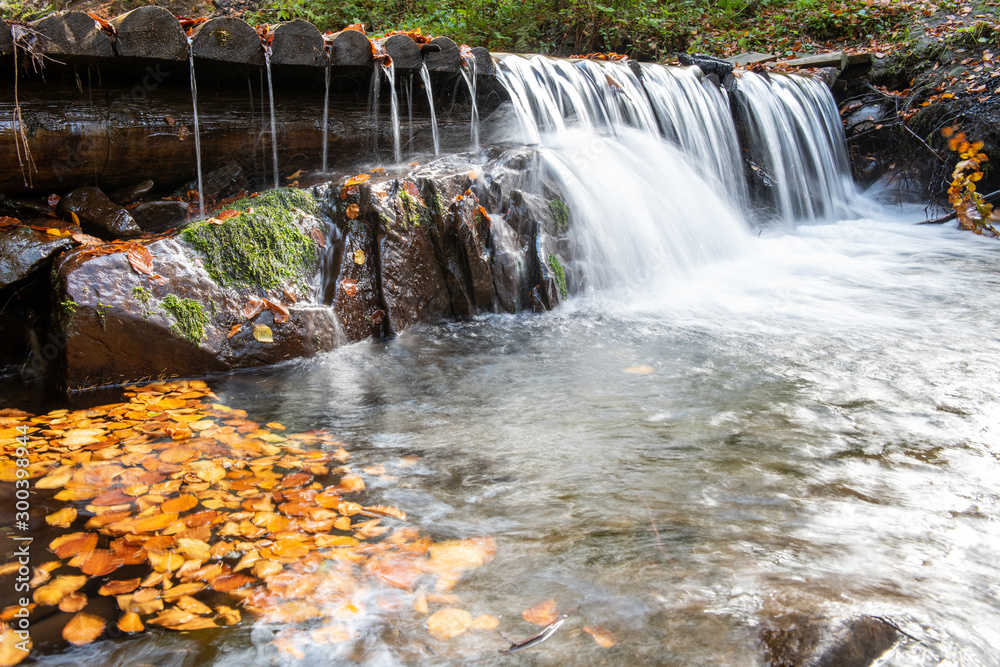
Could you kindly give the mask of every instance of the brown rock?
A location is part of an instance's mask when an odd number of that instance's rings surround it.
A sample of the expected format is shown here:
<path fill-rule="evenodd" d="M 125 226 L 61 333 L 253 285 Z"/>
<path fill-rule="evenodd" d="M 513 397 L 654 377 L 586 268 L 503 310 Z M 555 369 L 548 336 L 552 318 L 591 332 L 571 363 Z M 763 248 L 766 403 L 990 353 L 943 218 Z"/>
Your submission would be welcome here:
<path fill-rule="evenodd" d="M 126 210 L 113 202 L 98 188 L 91 185 L 74 190 L 62 198 L 57 206 L 57 213 L 67 220 L 72 220 L 74 215 L 87 231 L 105 239 L 116 239 L 132 237 L 141 234 L 141 230 Z"/>

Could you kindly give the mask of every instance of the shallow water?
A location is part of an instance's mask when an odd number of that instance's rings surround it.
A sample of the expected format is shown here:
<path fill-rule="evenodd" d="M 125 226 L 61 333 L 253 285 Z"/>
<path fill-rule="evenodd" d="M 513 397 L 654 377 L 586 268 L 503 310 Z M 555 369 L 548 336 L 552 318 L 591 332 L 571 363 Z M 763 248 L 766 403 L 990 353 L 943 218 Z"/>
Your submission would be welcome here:
<path fill-rule="evenodd" d="M 760 665 L 759 628 L 769 619 L 792 611 L 837 617 L 861 613 L 886 616 L 913 636 L 892 651 L 887 665 L 990 665 L 1000 663 L 1000 521 L 1000 376 L 995 360 L 1000 359 L 1000 246 L 968 234 L 885 219 L 847 221 L 762 234 L 736 259 L 700 267 L 687 277 L 574 300 L 545 316 L 494 316 L 413 329 L 392 340 L 350 345 L 328 355 L 213 383 L 223 401 L 297 429 L 329 426 L 355 453 L 355 466 L 383 463 L 400 480 L 370 487 L 368 499 L 399 505 L 435 540 L 489 534 L 498 541 L 498 558 L 458 584 L 459 607 L 500 616 L 505 635 L 522 639 L 539 631 L 518 618 L 522 609 L 551 596 L 564 612 L 581 605 L 554 637 L 537 648 L 495 661 L 505 664 L 583 664 Z M 361 640 L 349 646 L 312 648 L 305 665 L 348 660 L 369 665 L 493 659 L 506 643 L 491 632 L 468 633 L 447 643 L 430 640 L 418 615 L 392 615 L 371 604 Z M 163 662 L 172 651 L 172 664 L 271 664 L 270 631 L 259 628 L 204 636 L 199 645 L 182 635 L 104 643 L 50 659 L 51 664 Z M 614 649 L 600 649 L 581 626 L 604 625 L 619 639 Z"/>

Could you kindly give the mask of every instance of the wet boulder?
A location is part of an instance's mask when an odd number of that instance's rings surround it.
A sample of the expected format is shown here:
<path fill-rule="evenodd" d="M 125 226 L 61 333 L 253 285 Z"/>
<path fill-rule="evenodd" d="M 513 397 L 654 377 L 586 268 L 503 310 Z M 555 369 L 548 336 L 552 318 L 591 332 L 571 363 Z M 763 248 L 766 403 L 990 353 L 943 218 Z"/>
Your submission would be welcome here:
<path fill-rule="evenodd" d="M 145 233 L 160 233 L 172 228 L 181 227 L 188 217 L 188 204 L 182 201 L 170 200 L 153 200 L 139 203 L 129 211 L 136 223 Z"/>
<path fill-rule="evenodd" d="M 417 322 L 438 320 L 451 314 L 451 302 L 448 289 L 438 261 L 431 235 L 431 220 L 428 207 L 416 185 L 410 180 L 394 183 L 393 195 L 380 202 L 380 218 L 383 224 L 377 227 L 378 260 L 383 302 L 386 308 L 389 332 L 401 331 Z"/>
<path fill-rule="evenodd" d="M 859 617 L 833 619 L 803 614 L 786 615 L 769 621 L 760 633 L 765 663 L 770 667 L 866 667 L 873 664 L 900 640 L 901 634 L 895 625 L 881 618 L 864 615 Z"/>
<path fill-rule="evenodd" d="M 124 208 L 116 204 L 96 186 L 88 186 L 75 189 L 61 199 L 57 206 L 57 213 L 66 220 L 78 221 L 88 232 L 105 239 L 121 239 L 140 235 L 142 231 Z"/>
<path fill-rule="evenodd" d="M 75 244 L 68 236 L 56 236 L 22 225 L 0 229 L 0 289 L 20 281 L 46 266 L 55 255 Z"/>
<path fill-rule="evenodd" d="M 151 191 L 155 185 L 153 180 L 147 179 L 126 187 L 115 191 L 108 194 L 108 198 L 117 205 L 124 207 L 137 202 Z"/>
<path fill-rule="evenodd" d="M 180 235 L 153 241 L 82 247 L 63 255 L 56 263 L 57 296 L 56 313 L 66 343 L 61 362 L 64 383 L 70 391 L 105 385 L 116 385 L 155 377 L 186 376 L 271 364 L 334 348 L 337 342 L 337 327 L 332 311 L 317 301 L 313 284 L 320 262 L 316 239 L 325 237 L 329 223 L 320 219 L 314 197 L 298 190 L 276 190 L 233 204 L 240 214 L 214 224 L 204 221 L 191 225 Z"/>

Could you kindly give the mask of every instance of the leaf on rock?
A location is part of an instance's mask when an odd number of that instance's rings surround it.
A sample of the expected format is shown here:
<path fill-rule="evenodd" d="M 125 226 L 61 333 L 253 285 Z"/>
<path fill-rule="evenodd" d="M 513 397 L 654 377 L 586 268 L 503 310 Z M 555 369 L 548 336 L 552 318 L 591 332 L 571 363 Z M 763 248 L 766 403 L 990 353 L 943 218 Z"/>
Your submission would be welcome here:
<path fill-rule="evenodd" d="M 358 174 L 346 182 L 346 187 L 350 187 L 354 186 L 359 185 L 368 181 L 371 175 L 368 174 Z"/>
<path fill-rule="evenodd" d="M 288 320 L 290 316 L 289 310 L 282 305 L 265 298 L 263 301 L 264 306 L 272 312 L 274 317 L 274 323 L 281 324 Z"/>
<path fill-rule="evenodd" d="M 353 256 L 353 261 L 358 265 L 363 265 L 365 262 L 366 256 L 364 251 L 360 249 L 354 251 Z"/>
<path fill-rule="evenodd" d="M 346 277 L 341 283 L 343 291 L 348 297 L 352 297 L 356 296 L 358 290 L 356 282 Z"/>
<path fill-rule="evenodd" d="M 358 218 L 359 214 L 359 207 L 357 203 L 352 203 L 347 207 L 346 211 L 346 215 L 349 219 L 354 220 Z"/>
<path fill-rule="evenodd" d="M 557 604 L 554 599 L 549 599 L 523 611 L 522 616 L 525 620 L 536 625 L 545 626 L 549 625 L 558 619 Z"/>
<path fill-rule="evenodd" d="M 253 335 L 256 340 L 263 343 L 273 343 L 273 332 L 267 325 L 255 324 L 253 326 Z"/>
<path fill-rule="evenodd" d="M 127 255 L 128 261 L 132 269 L 137 273 L 145 275 L 153 275 L 153 258 L 147 247 L 137 243 L 130 243 Z"/>
<path fill-rule="evenodd" d="M 463 633 L 472 625 L 473 617 L 468 611 L 457 608 L 445 608 L 434 613 L 427 621 L 427 626 L 430 633 L 434 638 L 443 641 L 448 640 Z"/>
<path fill-rule="evenodd" d="M 99 616 L 92 614 L 83 612 L 79 612 L 71 619 L 63 629 L 62 635 L 65 640 L 77 646 L 87 645 L 99 637 L 104 632 L 105 624 L 104 619 Z"/>
<path fill-rule="evenodd" d="M 596 643 L 601 647 L 606 649 L 614 646 L 617 642 L 617 640 L 612 632 L 603 626 L 585 626 L 584 631 L 591 635 Z"/>

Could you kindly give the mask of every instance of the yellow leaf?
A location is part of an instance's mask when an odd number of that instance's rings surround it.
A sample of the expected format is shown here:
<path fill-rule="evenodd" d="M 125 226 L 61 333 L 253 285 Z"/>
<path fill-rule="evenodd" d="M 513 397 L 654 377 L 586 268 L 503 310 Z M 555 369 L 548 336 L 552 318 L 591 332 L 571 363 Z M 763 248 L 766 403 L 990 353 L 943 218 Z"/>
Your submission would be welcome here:
<path fill-rule="evenodd" d="M 253 335 L 256 340 L 263 343 L 273 343 L 273 333 L 269 326 L 260 324 L 253 324 Z"/>
<path fill-rule="evenodd" d="M 26 639 L 22 640 L 16 633 L 14 629 L 8 628 L 6 624 L 0 624 L 0 667 L 11 667 L 18 664 L 24 660 L 29 654 L 33 645 L 30 636 Z"/>
<path fill-rule="evenodd" d="M 363 250 L 359 249 L 353 253 L 353 259 L 356 264 L 361 265 L 365 264 L 365 254 Z"/>
<path fill-rule="evenodd" d="M 66 507 L 51 514 L 46 517 L 46 521 L 49 525 L 57 527 L 66 528 L 70 526 L 77 517 L 77 510 L 72 507 Z"/>
<path fill-rule="evenodd" d="M 64 639 L 73 644 L 79 646 L 88 644 L 98 638 L 103 632 L 105 627 L 105 623 L 104 619 L 96 615 L 82 612 L 79 612 L 71 619 L 63 629 L 62 635 Z"/>
<path fill-rule="evenodd" d="M 603 648 L 612 648 L 617 642 L 615 636 L 606 628 L 602 626 L 585 626 L 584 631 L 591 635 L 599 646 Z"/>

